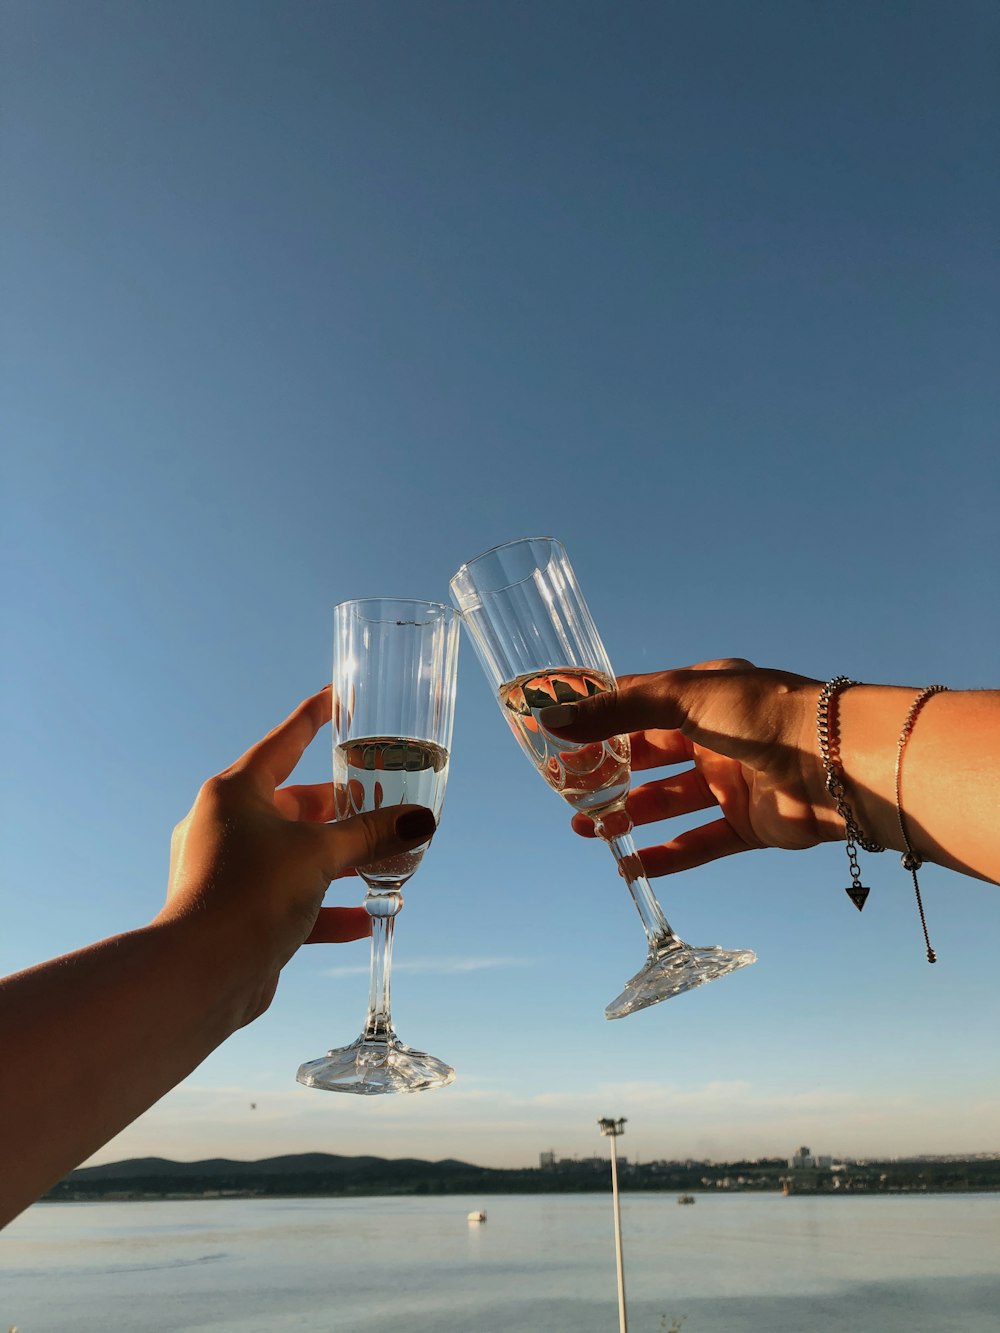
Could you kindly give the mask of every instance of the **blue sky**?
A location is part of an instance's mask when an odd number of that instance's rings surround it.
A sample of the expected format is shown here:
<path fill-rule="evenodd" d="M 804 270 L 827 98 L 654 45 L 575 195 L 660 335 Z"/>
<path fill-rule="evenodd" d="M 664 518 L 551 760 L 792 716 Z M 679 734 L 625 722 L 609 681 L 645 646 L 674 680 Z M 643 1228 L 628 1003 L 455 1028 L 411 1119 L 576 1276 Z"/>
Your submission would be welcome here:
<path fill-rule="evenodd" d="M 647 670 L 730 654 L 814 675 L 971 687 L 997 683 L 998 350 L 996 9 L 993 5 L 457 3 L 11 3 L 3 15 L 3 358 L 5 595 L 2 964 L 8 971 L 148 920 L 162 902 L 169 834 L 201 784 L 328 678 L 333 604 L 352 595 L 445 597 L 456 565 L 501 540 L 547 532 L 565 541 L 618 671 Z M 357 1035 L 366 999 L 367 946 L 307 949 L 289 966 L 272 1008 L 99 1156 L 264 1156 L 300 1150 L 464 1158 L 498 1166 L 599 1151 L 598 1115 L 629 1117 L 628 1153 L 642 1158 L 787 1153 L 801 1143 L 836 1154 L 995 1150 L 1000 1084 L 996 1073 L 998 890 L 930 867 L 921 875 L 938 966 L 926 966 L 910 883 L 894 856 L 865 859 L 865 916 L 847 902 L 844 849 L 752 854 L 657 883 L 668 917 L 689 941 L 756 948 L 755 968 L 613 1025 L 601 1013 L 642 959 L 642 930 L 606 851 L 581 839 L 510 740 L 467 643 L 463 647 L 451 782 L 441 832 L 409 890 L 397 933 L 395 1007 L 400 1035 L 457 1066 L 451 1089 L 372 1103 L 298 1088 L 297 1064 Z M 326 737 L 302 761 L 303 781 L 329 774 Z"/>

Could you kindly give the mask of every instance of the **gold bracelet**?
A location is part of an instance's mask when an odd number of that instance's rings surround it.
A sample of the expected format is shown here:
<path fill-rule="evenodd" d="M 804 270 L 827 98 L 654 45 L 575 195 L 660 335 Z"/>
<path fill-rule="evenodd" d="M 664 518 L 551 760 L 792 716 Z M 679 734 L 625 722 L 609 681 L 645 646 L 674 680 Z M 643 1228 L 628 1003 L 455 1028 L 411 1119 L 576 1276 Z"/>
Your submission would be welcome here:
<path fill-rule="evenodd" d="M 905 720 L 898 742 L 895 770 L 895 796 L 897 817 L 905 851 L 901 857 L 901 864 L 912 876 L 918 910 L 927 951 L 928 963 L 935 963 L 937 958 L 930 941 L 916 872 L 923 866 L 923 859 L 914 851 L 908 835 L 901 799 L 901 774 L 903 753 L 918 714 L 926 700 L 936 693 L 946 692 L 948 687 L 939 684 L 927 687 L 916 696 Z"/>

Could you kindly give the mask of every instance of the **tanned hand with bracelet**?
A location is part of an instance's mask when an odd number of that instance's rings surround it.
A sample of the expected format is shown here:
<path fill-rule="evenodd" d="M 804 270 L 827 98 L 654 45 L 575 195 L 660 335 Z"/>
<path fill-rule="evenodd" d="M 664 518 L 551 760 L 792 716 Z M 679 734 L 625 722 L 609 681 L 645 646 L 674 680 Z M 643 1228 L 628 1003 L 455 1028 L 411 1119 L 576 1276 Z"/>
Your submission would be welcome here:
<path fill-rule="evenodd" d="M 912 874 L 924 860 L 992 882 L 1000 882 L 1000 691 L 864 685 L 837 678 L 829 683 L 785 672 L 756 667 L 744 659 L 721 659 L 682 669 L 619 677 L 617 691 L 545 710 L 540 719 L 556 736 L 579 743 L 631 732 L 633 770 L 672 769 L 631 790 L 626 804 L 636 827 L 703 810 L 717 810 L 715 819 L 643 848 L 640 855 L 648 876 L 677 873 L 728 855 L 766 847 L 800 850 L 829 840 L 845 840 L 848 828 L 829 783 L 831 762 L 824 763 L 817 721 L 824 690 L 835 723 L 836 749 L 831 764 L 861 843 L 898 850 Z M 582 836 L 595 836 L 592 821 L 577 814 L 572 825 Z"/>

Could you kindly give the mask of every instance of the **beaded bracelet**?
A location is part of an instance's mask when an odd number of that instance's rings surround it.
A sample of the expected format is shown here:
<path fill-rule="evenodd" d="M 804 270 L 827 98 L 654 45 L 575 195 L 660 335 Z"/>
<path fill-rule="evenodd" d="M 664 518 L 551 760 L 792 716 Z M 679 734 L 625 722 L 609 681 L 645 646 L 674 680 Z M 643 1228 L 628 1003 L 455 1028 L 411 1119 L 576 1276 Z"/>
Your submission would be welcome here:
<path fill-rule="evenodd" d="M 905 850 L 901 857 L 901 865 L 911 874 L 929 963 L 935 963 L 937 958 L 930 941 L 916 872 L 923 866 L 923 860 L 914 850 L 910 843 L 901 800 L 901 774 L 903 753 L 918 713 L 928 698 L 937 693 L 946 692 L 948 687 L 939 684 L 927 687 L 916 696 L 905 720 L 898 742 L 895 770 L 895 796 L 897 817 Z"/>

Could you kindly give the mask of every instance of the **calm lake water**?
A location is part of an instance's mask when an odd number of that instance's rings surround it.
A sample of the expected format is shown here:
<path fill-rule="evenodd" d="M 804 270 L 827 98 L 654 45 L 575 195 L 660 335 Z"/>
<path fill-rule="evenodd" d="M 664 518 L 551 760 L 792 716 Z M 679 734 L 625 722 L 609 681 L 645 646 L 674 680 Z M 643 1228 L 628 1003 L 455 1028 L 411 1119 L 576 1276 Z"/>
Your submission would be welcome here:
<path fill-rule="evenodd" d="M 392 1329 L 415 1333 L 613 1333 L 618 1327 L 610 1195 L 538 1195 L 350 1200 L 222 1200 L 36 1205 L 0 1234 L 0 1327 L 24 1333 L 160 1333 L 304 1329 L 367 1333 Z M 751 1195 L 700 1195 L 695 1206 L 678 1208 L 675 1195 L 623 1195 L 622 1206 L 630 1333 L 656 1333 L 683 1315 L 682 1333 L 896 1333 L 997 1333 L 1000 1321 L 1000 1195 L 820 1199 Z M 486 1225 L 467 1224 L 467 1211 L 486 1207 Z"/>

